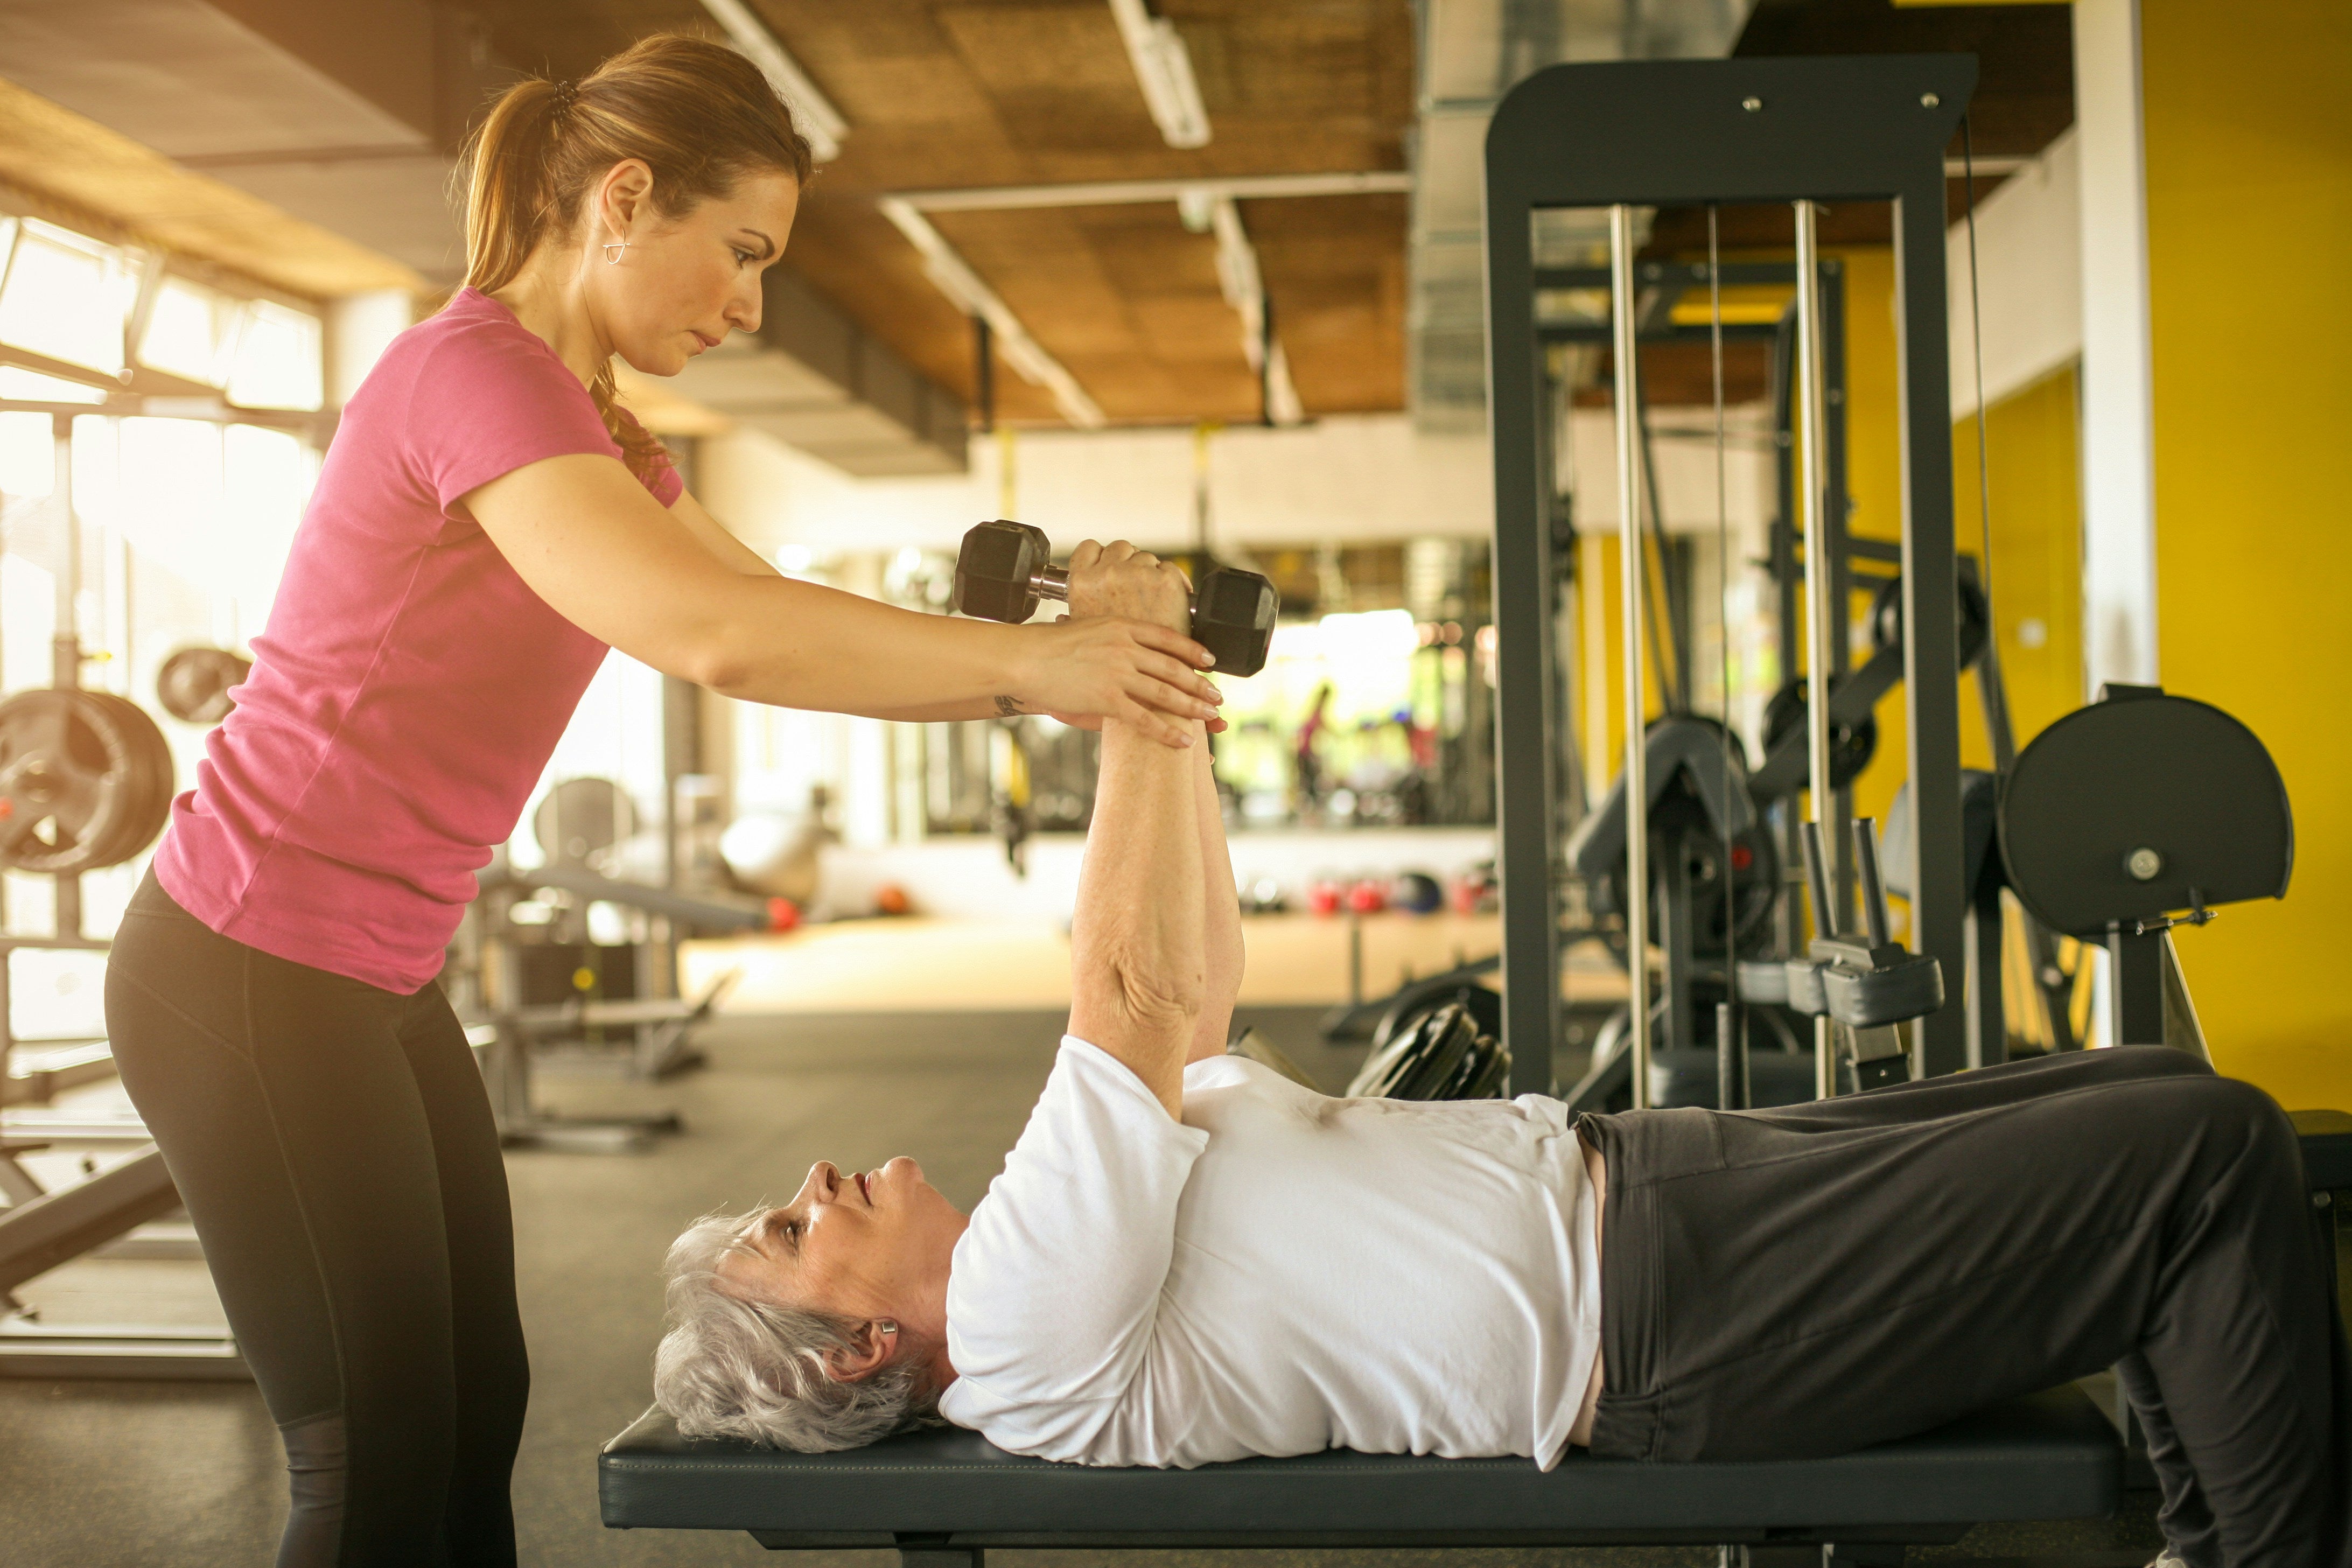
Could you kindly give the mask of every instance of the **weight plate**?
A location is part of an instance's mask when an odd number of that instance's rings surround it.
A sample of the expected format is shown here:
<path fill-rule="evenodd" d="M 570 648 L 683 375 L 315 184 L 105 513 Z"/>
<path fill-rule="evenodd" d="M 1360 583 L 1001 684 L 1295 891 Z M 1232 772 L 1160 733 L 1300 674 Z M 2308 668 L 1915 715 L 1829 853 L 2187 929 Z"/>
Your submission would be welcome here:
<path fill-rule="evenodd" d="M 1467 1007 L 1479 1031 L 1496 1035 L 1502 1027 L 1502 1001 L 1500 993 L 1454 974 L 1433 976 L 1400 989 L 1373 1028 L 1372 1042 L 1376 1054 L 1409 1024 L 1446 1003 L 1458 1002 Z"/>
<path fill-rule="evenodd" d="M 166 658 L 157 676 L 157 699 L 164 710 L 173 717 L 192 723 L 213 724 L 225 718 L 235 706 L 228 691 L 242 681 L 251 669 L 251 660 L 224 648 L 198 646 L 181 648 Z"/>
<path fill-rule="evenodd" d="M 615 783 L 597 777 L 579 777 L 560 782 L 543 796 L 532 817 L 534 837 L 550 866 L 585 867 L 592 857 L 629 838 L 635 830 L 632 800 Z"/>
<path fill-rule="evenodd" d="M 129 858 L 153 839 L 167 814 L 172 784 L 168 749 L 146 715 L 123 700 L 92 692 L 37 689 L 0 700 L 0 865 L 29 871 L 70 874 L 97 869 Z"/>
<path fill-rule="evenodd" d="M 1832 788 L 1843 788 L 1853 782 L 1868 764 L 1874 754 L 1878 735 L 1874 716 L 1851 726 L 1832 726 L 1831 767 Z M 1785 684 L 1768 703 L 1764 718 L 1766 735 L 1765 749 L 1768 755 L 1790 733 L 1802 731 L 1808 722 L 1809 703 L 1806 682 L 1799 678 Z M 1833 677 L 1830 685 L 1833 693 L 1844 678 Z"/>
<path fill-rule="evenodd" d="M 81 695 L 109 710 L 136 742 L 146 761 L 140 778 L 144 786 L 131 810 L 124 815 L 122 835 L 101 847 L 105 864 L 121 864 L 148 847 L 168 824 L 171 802 L 175 792 L 175 769 L 168 741 L 152 717 L 130 700 L 106 692 L 85 692 Z"/>
<path fill-rule="evenodd" d="M 1979 584 L 1962 578 L 1957 584 L 1958 603 L 1957 631 L 1958 667 L 1965 670 L 1974 665 L 1985 647 L 1990 617 L 1989 604 Z M 1900 646 L 1903 625 L 1902 579 L 1899 575 L 1885 580 L 1874 596 L 1870 620 L 1873 648 L 1883 651 Z"/>

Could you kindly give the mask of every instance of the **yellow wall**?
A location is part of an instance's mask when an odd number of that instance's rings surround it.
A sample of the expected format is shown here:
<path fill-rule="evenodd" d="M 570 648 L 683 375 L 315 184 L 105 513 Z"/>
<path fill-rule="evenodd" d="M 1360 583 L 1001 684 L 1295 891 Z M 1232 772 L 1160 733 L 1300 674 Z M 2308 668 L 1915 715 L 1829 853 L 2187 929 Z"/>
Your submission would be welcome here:
<path fill-rule="evenodd" d="M 2268 0 L 2258 5 L 2215 5 L 2209 0 L 2142 0 L 2143 79 L 2150 259 L 2160 674 L 2168 689 L 2217 703 L 2251 725 L 2277 759 L 2294 803 L 2297 840 L 2293 890 L 2284 902 L 2238 906 L 2179 942 L 2218 1064 L 2295 1106 L 2352 1106 L 2352 986 L 2347 983 L 2345 907 L 2352 889 L 2352 311 L 2344 285 L 2352 237 L 2352 13 L 2340 0 Z"/>
<path fill-rule="evenodd" d="M 2081 706 L 2084 699 L 2078 380 L 2070 365 L 1989 405 L 1985 414 L 1991 489 L 1992 584 L 1998 647 L 2017 743 L 2021 749 L 2050 723 Z M 1963 554 L 1981 554 L 1977 424 L 1971 416 L 1954 426 L 1956 531 Z M 1990 748 L 1971 680 L 1963 709 L 1963 765 L 1990 767 Z"/>

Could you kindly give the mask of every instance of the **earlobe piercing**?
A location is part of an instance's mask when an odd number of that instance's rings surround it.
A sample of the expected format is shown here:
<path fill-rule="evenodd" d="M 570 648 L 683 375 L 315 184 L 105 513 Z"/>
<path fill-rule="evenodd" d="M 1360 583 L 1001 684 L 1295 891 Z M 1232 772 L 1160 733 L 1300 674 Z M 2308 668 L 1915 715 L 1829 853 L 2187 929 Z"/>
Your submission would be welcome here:
<path fill-rule="evenodd" d="M 879 1331 L 885 1334 L 894 1334 L 898 1331 L 898 1325 L 894 1322 L 885 1321 L 879 1326 Z"/>
<path fill-rule="evenodd" d="M 629 247 L 631 242 L 625 241 L 606 242 L 602 247 L 606 263 L 612 265 L 618 264 L 622 254 Z"/>

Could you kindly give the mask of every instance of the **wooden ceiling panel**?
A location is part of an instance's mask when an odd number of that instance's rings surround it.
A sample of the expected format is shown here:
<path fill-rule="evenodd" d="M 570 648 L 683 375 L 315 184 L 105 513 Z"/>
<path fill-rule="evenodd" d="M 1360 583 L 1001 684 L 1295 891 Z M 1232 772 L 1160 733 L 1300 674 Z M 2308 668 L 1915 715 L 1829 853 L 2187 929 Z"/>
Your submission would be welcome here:
<path fill-rule="evenodd" d="M 1238 318 L 1222 296 L 1215 275 L 1213 240 L 1185 231 L 1171 204 L 940 215 L 940 231 L 999 290 L 1045 348 L 1066 365 L 1113 421 L 1150 423 L 1254 416 L 1257 411 L 1255 380 L 1242 354 Z"/>
<path fill-rule="evenodd" d="M 1088 3 L 1003 6 L 957 5 L 940 10 L 940 24 L 995 108 L 996 116 L 1019 147 L 1039 153 L 1075 153 L 1128 157 L 1160 145 L 1108 5 Z"/>
<path fill-rule="evenodd" d="M 1260 258 L 1283 344 L 1302 404 L 1312 412 L 1377 412 L 1402 407 L 1404 387 L 1405 245 L 1408 204 L 1402 195 L 1375 195 L 1244 203 L 1244 219 Z"/>
<path fill-rule="evenodd" d="M 1151 0 L 1187 43 L 1214 133 L 1204 148 L 1170 149 L 1150 121 L 1107 0 L 747 0 L 850 123 L 841 153 L 808 189 L 785 261 L 933 381 L 971 399 L 976 391 L 972 327 L 925 276 L 917 252 L 875 209 L 876 196 L 901 191 L 1091 181 L 1402 169 L 1412 110 L 1412 26 L 1409 0 Z M 933 215 L 936 226 L 1116 422 L 1257 418 L 1261 395 L 1242 352 L 1240 321 L 1217 287 L 1213 238 L 1185 231 L 1172 205 Z M 1246 204 L 1245 214 L 1297 384 L 1309 414 L 1402 406 L 1404 200 L 1346 196 Z M 481 0 L 501 55 L 527 68 L 577 77 L 635 37 L 666 27 L 717 36 L 698 0 Z M 1058 423 L 1051 399 L 1003 367 L 994 381 L 1000 419 Z"/>

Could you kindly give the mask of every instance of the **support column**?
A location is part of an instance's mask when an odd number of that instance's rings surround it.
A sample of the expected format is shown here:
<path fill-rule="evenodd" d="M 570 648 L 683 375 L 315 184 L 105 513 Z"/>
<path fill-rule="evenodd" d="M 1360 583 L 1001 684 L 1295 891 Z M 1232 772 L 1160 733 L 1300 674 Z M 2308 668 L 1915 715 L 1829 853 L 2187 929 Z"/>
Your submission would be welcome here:
<path fill-rule="evenodd" d="M 2085 700 L 2105 683 L 2158 684 L 2148 241 L 2140 65 L 2139 0 L 2081 0 L 2074 6 L 2075 91 L 2081 180 L 2083 310 L 2082 432 Z"/>

